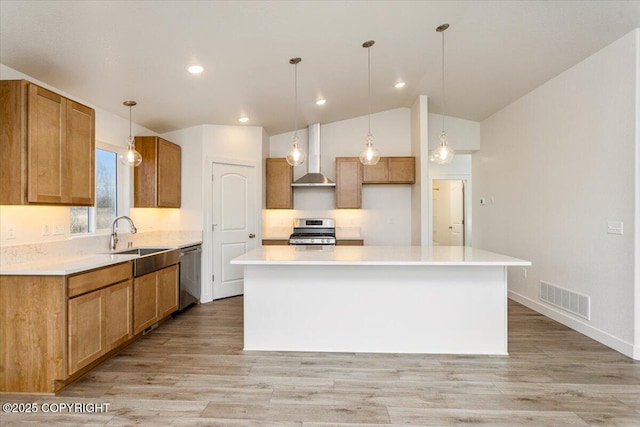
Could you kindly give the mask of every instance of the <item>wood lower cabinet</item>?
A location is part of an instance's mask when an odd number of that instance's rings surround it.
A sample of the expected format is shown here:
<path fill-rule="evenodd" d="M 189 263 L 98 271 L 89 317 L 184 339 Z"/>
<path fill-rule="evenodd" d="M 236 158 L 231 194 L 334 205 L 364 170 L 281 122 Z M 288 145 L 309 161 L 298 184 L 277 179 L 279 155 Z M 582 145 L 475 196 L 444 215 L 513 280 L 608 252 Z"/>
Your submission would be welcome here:
<path fill-rule="evenodd" d="M 54 393 L 110 355 L 113 351 L 133 339 L 133 291 L 132 266 L 130 261 L 69 276 L 18 276 L 0 275 L 0 331 L 2 338 L 0 349 L 0 392 L 23 392 Z"/>
<path fill-rule="evenodd" d="M 142 156 L 142 163 L 134 169 L 134 208 L 179 208 L 181 204 L 181 146 L 155 136 L 137 136 L 135 140 L 136 149 Z"/>
<path fill-rule="evenodd" d="M 132 279 L 70 299 L 68 305 L 68 374 L 71 375 L 108 352 L 112 350 L 128 340 L 132 337 L 132 297 Z"/>
<path fill-rule="evenodd" d="M 404 157 L 381 157 L 379 162 L 375 165 L 363 166 L 363 184 L 411 184 L 415 183 L 415 157 L 409 156 Z"/>
<path fill-rule="evenodd" d="M 134 288 L 133 292 L 134 306 L 133 310 L 134 314 L 134 335 L 140 333 L 150 326 L 176 311 L 178 307 L 178 266 L 174 265 L 163 269 L 134 279 Z"/>
<path fill-rule="evenodd" d="M 95 202 L 95 110 L 24 80 L 0 80 L 0 119 L 3 128 L 0 134 L 0 153 L 3 167 L 0 173 L 0 204 L 59 204 L 79 206 L 91 206 Z"/>
<path fill-rule="evenodd" d="M 336 208 L 348 208 L 357 209 L 361 208 L 362 178 L 362 165 L 358 157 L 338 157 L 336 160 L 336 185 L 335 189 L 336 195 Z"/>
<path fill-rule="evenodd" d="M 266 209 L 293 209 L 293 193 L 291 185 L 293 178 L 293 167 L 287 163 L 286 158 L 266 158 Z"/>

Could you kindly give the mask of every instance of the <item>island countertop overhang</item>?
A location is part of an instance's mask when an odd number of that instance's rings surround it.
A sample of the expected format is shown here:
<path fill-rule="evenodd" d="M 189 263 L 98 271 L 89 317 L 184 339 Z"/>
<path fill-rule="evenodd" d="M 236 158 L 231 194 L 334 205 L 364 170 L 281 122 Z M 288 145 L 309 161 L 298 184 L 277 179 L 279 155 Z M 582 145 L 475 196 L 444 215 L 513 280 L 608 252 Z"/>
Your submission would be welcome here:
<path fill-rule="evenodd" d="M 355 266 L 360 265 L 377 266 L 530 266 L 532 262 L 484 250 L 459 246 L 435 246 L 431 247 L 409 246 L 329 246 L 315 247 L 295 246 L 263 246 L 250 251 L 232 260 L 230 264 L 249 265 L 314 265 Z"/>

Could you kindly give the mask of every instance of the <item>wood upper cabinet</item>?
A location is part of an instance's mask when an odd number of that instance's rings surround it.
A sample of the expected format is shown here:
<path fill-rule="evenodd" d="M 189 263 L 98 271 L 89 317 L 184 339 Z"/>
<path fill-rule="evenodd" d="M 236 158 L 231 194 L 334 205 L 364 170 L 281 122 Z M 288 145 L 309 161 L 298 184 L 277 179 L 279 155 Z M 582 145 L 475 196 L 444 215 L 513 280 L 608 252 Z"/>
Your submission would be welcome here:
<path fill-rule="evenodd" d="M 361 208 L 362 171 L 362 165 L 358 157 L 338 157 L 336 160 L 336 208 L 350 208 L 357 209 Z"/>
<path fill-rule="evenodd" d="M 293 167 L 287 163 L 286 158 L 266 158 L 266 209 L 293 209 L 293 193 L 291 185 L 293 178 Z"/>
<path fill-rule="evenodd" d="M 0 176 L 0 204 L 40 204 L 93 205 L 95 200 L 95 110 L 24 80 L 0 81 L 1 104 L 0 111 L 2 126 L 0 145 L 3 166 Z"/>
<path fill-rule="evenodd" d="M 136 149 L 142 156 L 142 163 L 134 169 L 134 207 L 152 207 L 179 208 L 181 204 L 181 147 L 159 137 L 151 136 L 137 136 L 135 140 Z"/>
<path fill-rule="evenodd" d="M 379 162 L 375 165 L 367 166 L 363 166 L 363 184 L 411 184 L 415 183 L 415 157 L 409 156 L 404 157 L 381 157 Z"/>
<path fill-rule="evenodd" d="M 134 279 L 133 303 L 134 323 L 134 334 L 138 334 L 148 327 L 176 311 L 178 307 L 178 266 L 175 265 L 138 277 Z"/>

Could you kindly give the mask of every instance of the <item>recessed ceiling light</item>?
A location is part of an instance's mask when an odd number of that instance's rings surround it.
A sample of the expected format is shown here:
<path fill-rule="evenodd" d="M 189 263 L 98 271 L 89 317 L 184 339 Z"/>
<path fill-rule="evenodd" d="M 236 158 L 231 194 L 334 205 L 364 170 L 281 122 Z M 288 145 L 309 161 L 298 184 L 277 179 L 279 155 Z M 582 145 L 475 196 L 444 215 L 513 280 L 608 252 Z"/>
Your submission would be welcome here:
<path fill-rule="evenodd" d="M 326 104 L 326 99 L 321 99 L 323 98 L 319 99 L 316 102 L 317 105 L 322 105 Z"/>
<path fill-rule="evenodd" d="M 396 88 L 403 88 L 406 84 L 405 82 L 401 81 L 399 83 L 398 81 L 395 85 Z"/>
<path fill-rule="evenodd" d="M 193 65 L 189 67 L 188 66 L 188 71 L 193 74 L 198 74 L 202 72 L 203 72 L 204 68 L 202 66 L 198 65 Z"/>
<path fill-rule="evenodd" d="M 249 121 L 249 118 L 245 116 L 243 116 L 238 119 L 240 123 L 245 123 Z"/>

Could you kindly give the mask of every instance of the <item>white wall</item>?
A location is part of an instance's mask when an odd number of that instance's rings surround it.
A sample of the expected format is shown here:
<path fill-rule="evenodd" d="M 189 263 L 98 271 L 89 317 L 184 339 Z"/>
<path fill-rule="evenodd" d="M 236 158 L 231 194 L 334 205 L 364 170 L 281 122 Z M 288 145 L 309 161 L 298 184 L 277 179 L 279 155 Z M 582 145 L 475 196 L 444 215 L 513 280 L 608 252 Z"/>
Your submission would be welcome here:
<path fill-rule="evenodd" d="M 42 206 L 33 206 L 0 206 L 0 246 L 6 246 L 69 239 L 70 207 Z M 0 79 L 4 80 L 19 79 L 25 79 L 95 109 L 96 117 L 96 141 L 126 148 L 129 134 L 129 121 L 97 107 L 88 102 L 4 65 L 0 63 Z M 60 224 L 64 225 L 65 233 L 58 235 L 42 236 L 41 229 L 43 220 L 53 226 Z M 155 135 L 157 134 L 143 127 L 133 123 L 133 135 Z M 152 229 L 154 222 L 140 218 L 136 223 L 140 231 L 145 231 Z M 6 239 L 5 227 L 10 224 L 16 228 L 16 239 Z M 127 187 L 132 188 L 132 174 L 126 174 L 128 179 Z M 120 213 L 129 214 L 128 206 Z M 131 199 L 129 205 L 133 204 Z"/>
<path fill-rule="evenodd" d="M 421 95 L 416 100 L 411 109 L 411 154 L 416 157 L 416 183 L 412 186 L 411 193 L 411 244 L 415 246 L 428 246 L 430 238 L 429 222 L 426 216 L 429 212 L 430 200 L 428 177 L 430 165 L 428 159 L 429 130 L 428 117 L 428 96 Z"/>
<path fill-rule="evenodd" d="M 294 217 L 336 217 L 336 227 L 360 227 L 366 245 L 411 245 L 411 185 L 364 185 L 362 193 L 362 210 L 335 210 L 335 190 L 331 188 L 294 188 L 294 210 L 267 212 L 265 229 L 291 225 Z M 357 157 L 364 146 L 367 129 L 367 116 L 321 125 L 321 172 L 331 179 L 335 180 L 335 157 Z M 401 108 L 373 114 L 371 118 L 371 129 L 375 144 L 382 156 L 394 156 L 411 155 L 411 118 L 410 109 Z M 291 146 L 293 131 L 282 134 L 271 136 L 269 157 L 284 157 Z M 300 139 L 300 145 L 307 154 L 308 137 L 306 128 L 298 132 Z M 307 173 L 307 163 L 294 168 L 294 179 L 298 178 Z"/>
<path fill-rule="evenodd" d="M 635 207 L 637 128 L 637 73 L 638 35 L 636 30 L 549 81 L 481 123 L 482 149 L 473 155 L 474 198 L 473 202 L 474 246 L 533 261 L 527 279 L 522 278 L 521 269 L 511 269 L 509 276 L 510 296 L 628 355 L 633 354 L 635 309 L 634 304 L 634 257 L 637 213 Z M 591 296 L 591 320 L 587 321 L 540 303 L 538 297 L 539 279 Z M 624 235 L 607 234 L 607 221 L 624 221 Z M 483 207 L 478 203 L 482 196 L 491 202 Z"/>
<path fill-rule="evenodd" d="M 447 140 L 449 144 L 456 152 L 456 154 L 467 154 L 472 153 L 480 149 L 480 122 L 473 121 L 449 116 L 445 116 L 444 127 L 447 134 Z M 428 115 L 428 129 L 429 150 L 436 149 L 439 145 L 439 140 L 442 129 L 442 115 L 430 113 Z"/>

